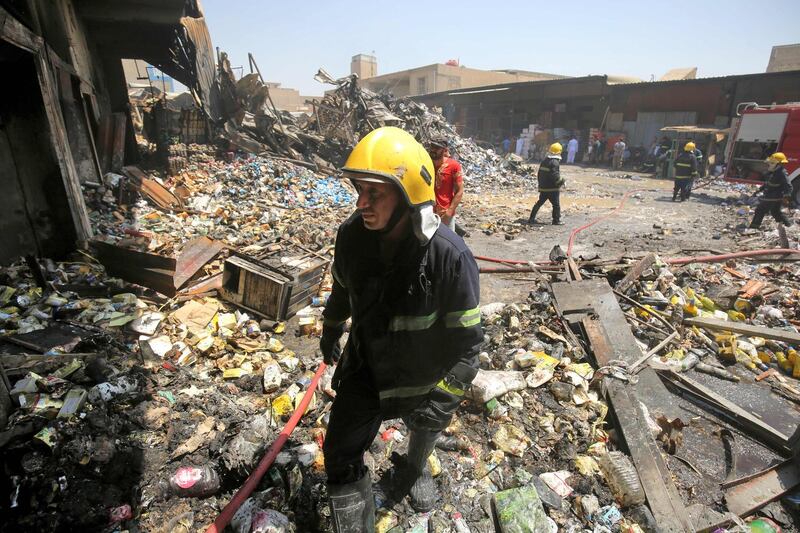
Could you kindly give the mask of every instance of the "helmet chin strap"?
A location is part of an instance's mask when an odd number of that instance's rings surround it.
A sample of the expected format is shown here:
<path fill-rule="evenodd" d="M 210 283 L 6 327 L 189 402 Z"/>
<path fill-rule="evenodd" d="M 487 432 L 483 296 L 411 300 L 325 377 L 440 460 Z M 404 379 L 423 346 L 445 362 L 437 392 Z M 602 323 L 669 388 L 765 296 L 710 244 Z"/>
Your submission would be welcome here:
<path fill-rule="evenodd" d="M 382 234 L 387 234 L 391 232 L 400 221 L 405 213 L 411 209 L 402 204 L 398 203 L 393 212 L 386 225 L 381 230 L 377 230 Z"/>

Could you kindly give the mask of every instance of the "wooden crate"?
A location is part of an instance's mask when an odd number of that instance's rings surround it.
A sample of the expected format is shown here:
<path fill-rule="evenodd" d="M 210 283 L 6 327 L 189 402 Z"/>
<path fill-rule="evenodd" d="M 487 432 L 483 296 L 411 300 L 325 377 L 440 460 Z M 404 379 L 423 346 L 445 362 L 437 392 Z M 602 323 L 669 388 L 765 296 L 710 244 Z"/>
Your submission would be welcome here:
<path fill-rule="evenodd" d="M 257 256 L 250 256 L 237 252 L 225 261 L 221 294 L 222 298 L 259 315 L 274 320 L 286 320 L 307 305 L 318 292 L 328 261 L 313 252 L 303 252 L 299 255 L 291 254 L 299 264 L 280 267 L 275 266 L 276 252 L 270 252 Z M 282 254 L 287 254 L 292 248 L 281 250 Z"/>

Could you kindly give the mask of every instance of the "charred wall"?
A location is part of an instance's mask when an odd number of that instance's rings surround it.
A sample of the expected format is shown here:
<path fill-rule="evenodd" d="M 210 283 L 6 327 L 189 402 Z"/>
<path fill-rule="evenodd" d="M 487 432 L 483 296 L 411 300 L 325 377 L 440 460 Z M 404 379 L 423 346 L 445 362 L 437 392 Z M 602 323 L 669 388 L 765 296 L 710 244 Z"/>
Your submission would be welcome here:
<path fill-rule="evenodd" d="M 0 262 L 5 263 L 25 254 L 47 254 L 58 256 L 71 250 L 76 237 L 59 167 L 49 136 L 50 130 L 39 85 L 33 56 L 0 41 L 0 67 L 7 72 L 15 72 L 15 83 L 0 83 L 0 192 L 0 212 L 4 213 L 0 219 Z"/>

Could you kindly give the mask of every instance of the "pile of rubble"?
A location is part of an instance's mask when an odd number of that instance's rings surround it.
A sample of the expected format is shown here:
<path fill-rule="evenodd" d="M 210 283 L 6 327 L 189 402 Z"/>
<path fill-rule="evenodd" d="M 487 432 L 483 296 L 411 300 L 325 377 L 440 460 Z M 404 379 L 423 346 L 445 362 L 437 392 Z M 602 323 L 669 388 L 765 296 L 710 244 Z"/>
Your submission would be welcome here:
<path fill-rule="evenodd" d="M 475 192 L 482 186 L 531 186 L 521 162 L 501 159 L 460 136 L 437 114 L 414 102 L 376 95 L 359 87 L 354 77 L 332 80 L 321 72 L 319 78 L 336 85 L 306 123 L 274 110 L 257 74 L 229 83 L 227 97 L 235 110 L 225 130 L 228 141 L 254 155 L 243 156 L 201 145 L 180 146 L 182 168 L 168 175 L 130 167 L 85 191 L 98 237 L 90 250 L 77 252 L 69 263 L 30 259 L 0 270 L 0 390 L 0 447 L 5 471 L 0 528 L 181 531 L 198 530 L 211 523 L 245 480 L 301 401 L 311 395 L 304 417 L 254 493 L 231 522 L 234 531 L 331 531 L 321 450 L 334 393 L 330 388 L 333 369 L 327 368 L 315 391 L 307 390 L 319 365 L 318 337 L 330 280 L 325 272 L 337 226 L 352 210 L 353 190 L 331 174 L 363 132 L 382 125 L 402 126 L 421 140 L 446 132 Z M 524 265 L 536 288 L 524 301 L 486 304 L 480 309 L 485 337 L 475 384 L 428 460 L 442 499 L 434 512 L 416 515 L 406 503 L 393 501 L 388 490 L 398 456 L 406 450 L 408 430 L 401 420 L 385 421 L 365 457 L 376 485 L 377 531 L 502 531 L 635 532 L 657 530 L 665 519 L 687 524 L 789 530 L 793 520 L 786 512 L 800 497 L 783 486 L 784 505 L 759 500 L 760 468 L 782 469 L 793 446 L 794 403 L 800 403 L 800 333 L 800 272 L 794 263 L 685 265 L 654 256 L 576 262 L 556 253 L 547 266 Z M 519 222 L 501 217 L 478 225 L 486 233 L 519 234 Z M 776 231 L 765 239 L 796 246 L 797 233 Z M 247 295 L 248 275 L 268 284 L 270 290 Z M 269 320 L 261 307 L 276 300 L 283 304 Z M 756 508 L 763 514 L 746 525 L 738 517 Z M 293 283 L 299 297 L 275 296 Z M 748 452 L 737 468 L 736 448 Z"/>
<path fill-rule="evenodd" d="M 89 263 L 47 263 L 42 270 L 46 286 L 40 288 L 27 264 L 2 271 L 3 347 L 18 354 L 2 356 L 16 406 L 2 435 L 10 501 L 4 520 L 34 529 L 82 528 L 118 528 L 134 523 L 143 529 L 187 530 L 209 523 L 250 471 L 298 403 L 317 363 L 315 331 L 321 308 L 307 308 L 287 323 L 259 320 L 213 297 L 196 298 L 180 303 L 106 277 L 99 266 Z M 542 528 L 582 528 L 581 524 L 628 524 L 600 472 L 618 476 L 631 469 L 620 454 L 604 457 L 609 445 L 605 422 L 607 408 L 590 385 L 595 370 L 583 360 L 582 348 L 561 335 L 546 291 L 519 305 L 489 304 L 482 309 L 489 339 L 472 396 L 439 443 L 430 463 L 443 491 L 441 510 L 429 515 L 416 515 L 402 503 L 380 510 L 380 531 L 396 526 L 445 530 L 462 520 L 474 531 L 493 531 L 491 502 L 514 510 L 520 524 L 532 519 Z M 288 520 L 299 530 L 328 530 L 321 448 L 332 394 L 328 370 L 301 424 L 259 489 L 255 506 L 276 521 Z M 386 422 L 367 456 L 377 480 L 392 471 L 394 451 L 403 451 L 407 430 L 400 420 Z M 102 297 L 82 297 L 92 287 L 106 292 Z M 631 516 L 643 510 L 638 500 Z M 74 291 L 50 289 L 67 285 Z M 21 354 L 26 350 L 48 355 Z"/>
<path fill-rule="evenodd" d="M 380 95 L 359 86 L 357 77 L 353 75 L 335 80 L 321 69 L 315 77 L 318 81 L 336 86 L 318 102 L 313 102 L 314 113 L 305 119 L 297 119 L 290 113 L 277 110 L 270 100 L 268 88 L 257 73 L 247 75 L 236 81 L 226 56 L 222 54 L 220 65 L 220 79 L 221 91 L 230 111 L 222 136 L 238 148 L 253 154 L 268 154 L 289 158 L 297 162 L 310 164 L 318 170 L 331 172 L 342 166 L 347 156 L 360 138 L 377 127 L 395 126 L 406 130 L 424 144 L 434 136 L 445 135 L 451 142 L 451 153 L 463 166 L 466 179 L 472 191 L 479 192 L 482 185 L 494 187 L 521 185 L 528 181 L 528 169 L 516 155 L 502 158 L 492 151 L 480 147 L 470 139 L 463 139 L 439 112 L 428 109 L 425 105 L 405 98 L 397 99 L 390 95 Z"/>

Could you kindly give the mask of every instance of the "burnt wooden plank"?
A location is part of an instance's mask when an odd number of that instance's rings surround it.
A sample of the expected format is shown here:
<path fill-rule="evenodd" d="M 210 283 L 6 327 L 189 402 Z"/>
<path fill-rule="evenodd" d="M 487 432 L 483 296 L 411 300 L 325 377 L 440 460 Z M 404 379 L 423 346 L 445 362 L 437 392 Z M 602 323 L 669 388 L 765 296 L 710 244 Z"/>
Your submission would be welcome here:
<path fill-rule="evenodd" d="M 650 253 L 634 264 L 622 280 L 617 283 L 616 288 L 619 292 L 625 293 L 638 279 L 644 271 L 651 267 L 656 262 L 656 254 Z"/>
<path fill-rule="evenodd" d="M 682 385 L 685 391 L 712 406 L 722 415 L 733 422 L 736 426 L 742 428 L 758 440 L 771 446 L 786 455 L 790 450 L 789 437 L 768 424 L 755 415 L 684 375 L 670 371 L 659 371 L 658 375 L 671 382 Z"/>
<path fill-rule="evenodd" d="M 637 389 L 631 385 L 612 378 L 606 378 L 602 384 L 619 423 L 620 429 L 642 483 L 648 503 L 661 531 L 668 532 L 693 531 L 684 511 L 685 505 L 673 481 L 668 468 L 661 455 L 660 448 L 650 434 L 646 418 L 637 395 Z M 553 284 L 553 290 L 558 308 L 566 315 L 590 312 L 591 316 L 583 318 L 582 323 L 598 365 L 604 365 L 613 360 L 621 360 L 631 364 L 642 357 L 642 353 L 638 346 L 617 300 L 605 279 L 593 279 L 579 282 Z M 661 388 L 660 392 L 668 393 L 651 368 L 644 368 L 639 376 L 640 383 L 645 383 L 648 393 L 652 393 L 651 388 Z"/>
<path fill-rule="evenodd" d="M 684 504 L 680 495 L 672 480 L 670 471 L 663 459 L 659 448 L 649 431 L 646 417 L 633 389 L 628 387 L 624 382 L 611 378 L 606 378 L 603 382 L 604 389 L 618 421 L 623 436 L 645 492 L 648 504 L 661 532 L 679 532 L 694 531 L 683 512 Z M 607 330 L 598 318 L 585 318 L 583 323 L 590 345 L 599 365 L 603 365 L 617 358 L 616 347 L 607 335 Z"/>
<path fill-rule="evenodd" d="M 760 326 L 756 326 L 742 323 L 702 317 L 690 317 L 684 319 L 683 324 L 721 331 L 727 331 L 748 336 L 757 337 L 761 337 L 767 339 L 778 340 L 792 344 L 800 344 L 800 333 Z"/>
<path fill-rule="evenodd" d="M 205 236 L 201 236 L 189 242 L 183 249 L 176 261 L 175 270 L 175 287 L 180 288 L 194 276 L 201 268 L 215 257 L 224 247 L 223 243 L 211 239 Z"/>
<path fill-rule="evenodd" d="M 78 241 L 85 242 L 92 236 L 93 232 L 76 168 L 68 141 L 66 129 L 58 100 L 58 92 L 55 85 L 55 80 L 51 65 L 41 48 L 36 53 L 35 63 L 45 111 L 50 132 L 49 138 L 60 169 L 65 192 L 70 209 Z"/>

